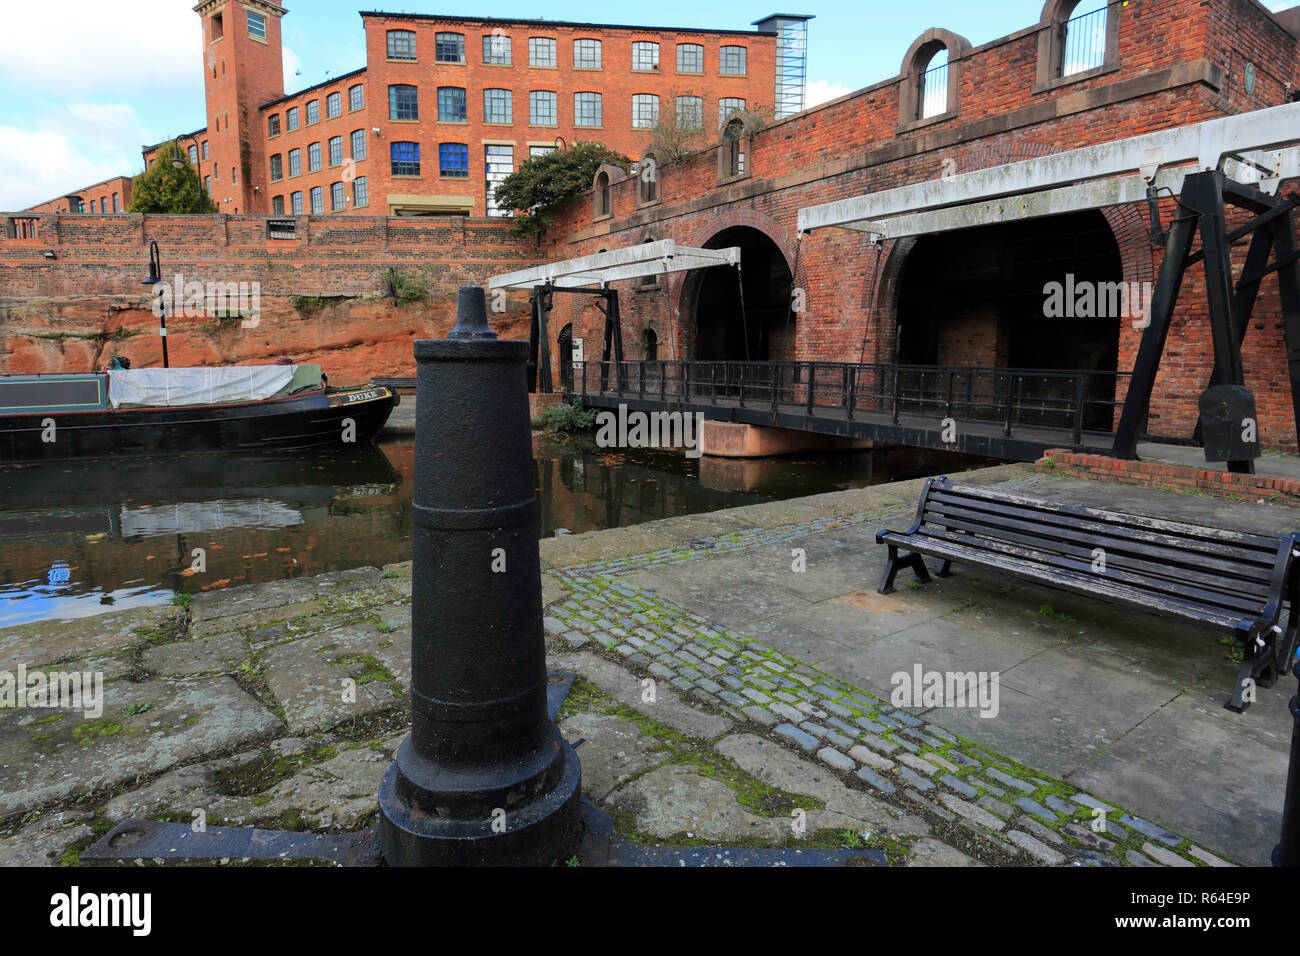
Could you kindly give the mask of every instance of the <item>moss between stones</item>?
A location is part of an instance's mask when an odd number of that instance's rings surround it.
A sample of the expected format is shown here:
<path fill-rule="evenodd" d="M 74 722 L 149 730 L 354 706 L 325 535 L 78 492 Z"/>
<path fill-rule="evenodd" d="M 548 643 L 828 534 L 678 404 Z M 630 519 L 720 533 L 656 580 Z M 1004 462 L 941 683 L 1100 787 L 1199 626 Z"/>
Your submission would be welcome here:
<path fill-rule="evenodd" d="M 290 755 L 277 755 L 269 748 L 251 760 L 241 765 L 216 771 L 212 775 L 212 781 L 217 792 L 225 795 L 253 797 L 266 791 L 278 783 L 292 776 L 304 767 L 331 759 L 337 755 L 338 749 L 333 745 L 325 745 Z"/>

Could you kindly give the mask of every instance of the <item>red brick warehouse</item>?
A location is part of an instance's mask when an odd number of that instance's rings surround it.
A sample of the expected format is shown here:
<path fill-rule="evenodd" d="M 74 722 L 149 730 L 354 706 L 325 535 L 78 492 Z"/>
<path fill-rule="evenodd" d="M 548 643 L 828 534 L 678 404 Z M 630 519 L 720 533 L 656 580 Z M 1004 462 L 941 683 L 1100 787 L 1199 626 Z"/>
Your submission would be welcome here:
<path fill-rule="evenodd" d="M 271 0 L 208 0 L 194 8 L 203 20 L 205 84 L 209 125 L 180 139 L 221 213 L 499 215 L 491 194 L 496 185 L 530 156 L 555 149 L 557 142 L 596 141 L 638 158 L 662 110 L 705 120 L 741 108 L 773 109 L 776 98 L 776 26 L 758 20 L 759 29 L 737 31 L 363 12 L 367 66 L 287 96 L 283 91 L 280 19 L 287 11 Z M 145 149 L 146 165 L 155 161 L 159 144 Z"/>
<path fill-rule="evenodd" d="M 690 246 L 743 248 L 744 314 L 734 269 L 720 268 L 621 283 L 624 349 L 628 359 L 785 360 L 1091 370 L 1103 385 L 1094 408 L 1122 399 L 1142 331 L 1121 317 L 1050 319 L 1044 313 L 1044 289 L 1053 281 L 1152 283 L 1163 256 L 1144 203 L 873 243 L 866 233 L 827 228 L 800 239 L 796 217 L 802 208 L 1068 150 L 1285 104 L 1296 90 L 1300 9 L 1276 15 L 1254 0 L 1047 0 L 1038 24 L 977 47 L 946 29 L 928 29 L 905 51 L 898 76 L 773 123 L 720 135 L 717 144 L 661 171 L 659 189 L 649 192 L 638 177 L 619 178 L 562 211 L 542 238 L 548 259 L 558 260 L 665 238 Z M 1187 273 L 1153 396 L 1150 431 L 1168 437 L 1189 438 L 1213 361 L 1203 276 L 1198 266 Z M 1297 448 L 1276 276 L 1265 278 L 1243 348 L 1246 383 L 1255 393 L 1265 445 Z M 604 320 L 594 307 L 561 297 L 549 326 L 562 364 L 561 343 L 582 339 L 585 358 L 599 357 Z M 1179 213 L 1173 199 L 1159 204 L 1164 227 Z M 1241 275 L 1246 245 L 1234 248 L 1235 274 Z M 803 312 L 790 308 L 795 289 L 807 300 Z M 1250 217 L 1239 210 L 1230 216 L 1229 229 Z"/>

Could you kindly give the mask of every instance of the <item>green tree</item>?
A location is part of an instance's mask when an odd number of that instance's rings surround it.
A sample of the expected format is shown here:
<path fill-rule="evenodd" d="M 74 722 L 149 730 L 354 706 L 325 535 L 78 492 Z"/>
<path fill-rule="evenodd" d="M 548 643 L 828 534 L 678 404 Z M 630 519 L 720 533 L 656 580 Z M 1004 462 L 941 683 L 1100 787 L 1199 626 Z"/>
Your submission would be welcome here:
<path fill-rule="evenodd" d="M 189 162 L 186 155 L 177 151 L 174 143 L 167 143 L 158 148 L 154 164 L 133 179 L 132 202 L 128 211 L 134 213 L 214 213 L 218 211 L 216 204 L 203 189 L 195 166 Z M 180 169 L 173 165 L 173 157 L 184 161 Z"/>
<path fill-rule="evenodd" d="M 515 217 L 511 231 L 520 236 L 535 235 L 554 220 L 550 212 L 553 207 L 591 188 L 598 168 L 603 164 L 612 164 L 626 171 L 631 167 L 631 159 L 600 143 L 579 141 L 564 149 L 533 157 L 524 162 L 496 188 L 496 201 L 502 208 L 528 211 Z"/>

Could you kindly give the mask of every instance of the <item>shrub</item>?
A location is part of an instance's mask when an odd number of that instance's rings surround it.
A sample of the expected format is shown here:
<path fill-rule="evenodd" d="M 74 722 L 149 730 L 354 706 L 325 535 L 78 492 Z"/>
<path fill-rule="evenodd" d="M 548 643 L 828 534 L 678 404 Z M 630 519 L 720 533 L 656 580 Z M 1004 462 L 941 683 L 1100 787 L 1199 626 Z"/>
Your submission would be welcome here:
<path fill-rule="evenodd" d="M 544 426 L 552 431 L 563 432 L 573 432 L 593 430 L 595 426 L 598 411 L 584 407 L 579 397 L 571 404 L 561 403 L 546 409 L 541 416 Z"/>

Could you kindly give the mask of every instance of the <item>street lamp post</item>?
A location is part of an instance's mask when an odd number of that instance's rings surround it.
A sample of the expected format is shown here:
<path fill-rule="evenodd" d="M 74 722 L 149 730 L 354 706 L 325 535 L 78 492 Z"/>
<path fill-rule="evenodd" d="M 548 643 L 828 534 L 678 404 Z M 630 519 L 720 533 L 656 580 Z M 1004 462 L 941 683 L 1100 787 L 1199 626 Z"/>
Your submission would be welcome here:
<path fill-rule="evenodd" d="M 156 240 L 150 240 L 149 276 L 141 283 L 150 287 L 151 293 L 154 287 L 162 282 L 160 250 Z M 166 305 L 160 301 L 158 311 L 160 326 L 161 347 L 163 368 L 169 368 L 166 321 Z"/>

